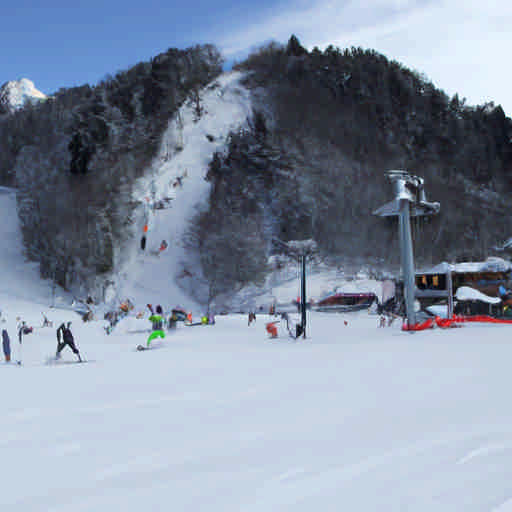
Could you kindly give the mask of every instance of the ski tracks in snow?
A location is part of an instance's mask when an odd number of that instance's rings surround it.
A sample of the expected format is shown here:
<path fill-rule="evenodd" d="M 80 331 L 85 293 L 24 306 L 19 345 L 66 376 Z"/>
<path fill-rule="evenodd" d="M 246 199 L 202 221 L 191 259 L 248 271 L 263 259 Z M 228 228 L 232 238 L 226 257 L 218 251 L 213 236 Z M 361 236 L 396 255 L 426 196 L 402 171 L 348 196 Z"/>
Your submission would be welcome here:
<path fill-rule="evenodd" d="M 346 503 L 357 504 L 353 496 L 364 489 L 370 494 L 384 492 L 381 503 L 382 510 L 398 510 L 401 504 L 415 502 L 419 506 L 414 510 L 433 510 L 444 502 L 442 510 L 449 510 L 445 507 L 447 495 L 451 497 L 455 510 L 458 503 L 464 502 L 466 478 L 474 479 L 473 475 L 478 474 L 482 467 L 500 466 L 496 457 L 509 459 L 512 454 L 512 433 L 502 429 L 481 426 L 477 429 L 465 432 L 440 433 L 434 438 L 408 443 L 386 452 L 369 456 L 353 462 L 337 463 L 325 454 L 318 454 L 316 467 L 310 463 L 316 458 L 311 453 L 305 454 L 304 461 L 309 463 L 284 467 L 262 485 L 252 503 L 243 508 L 247 511 L 262 510 L 271 503 L 279 505 L 279 509 L 310 510 L 314 502 L 323 510 L 339 510 L 340 505 Z M 503 499 L 503 485 L 497 484 L 496 497 L 487 495 L 482 498 L 481 504 L 494 512 L 512 512 L 512 497 Z M 399 481 L 409 481 L 410 496 L 404 497 L 403 489 L 394 496 L 393 490 L 399 487 Z M 447 475 L 445 489 L 439 483 L 442 472 Z M 317 501 L 332 497 L 331 504 Z M 471 464 L 475 465 L 469 472 L 462 467 Z M 361 494 L 359 503 L 364 502 L 364 494 Z M 460 473 L 454 485 L 454 474 Z"/>

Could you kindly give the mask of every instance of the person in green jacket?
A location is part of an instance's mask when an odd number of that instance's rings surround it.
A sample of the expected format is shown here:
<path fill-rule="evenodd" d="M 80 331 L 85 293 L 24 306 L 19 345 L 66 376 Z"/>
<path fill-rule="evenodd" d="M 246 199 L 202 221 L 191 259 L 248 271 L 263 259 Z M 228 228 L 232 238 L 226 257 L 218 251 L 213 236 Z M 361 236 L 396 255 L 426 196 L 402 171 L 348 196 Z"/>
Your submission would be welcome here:
<path fill-rule="evenodd" d="M 162 314 L 162 309 L 160 305 L 157 305 L 156 310 L 148 319 L 152 322 L 152 331 L 147 341 L 147 346 L 149 347 L 152 341 L 157 338 L 165 338 L 165 333 L 163 329 L 164 321 Z"/>

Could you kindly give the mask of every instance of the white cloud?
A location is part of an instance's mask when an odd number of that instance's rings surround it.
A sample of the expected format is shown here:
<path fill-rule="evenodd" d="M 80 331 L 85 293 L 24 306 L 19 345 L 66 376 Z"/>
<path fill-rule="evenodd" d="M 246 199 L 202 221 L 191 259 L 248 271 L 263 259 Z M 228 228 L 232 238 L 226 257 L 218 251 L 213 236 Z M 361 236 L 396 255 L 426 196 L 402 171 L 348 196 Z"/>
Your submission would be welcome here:
<path fill-rule="evenodd" d="M 512 81 L 512 68 L 509 64 L 509 55 L 512 44 L 512 3 L 508 0 L 492 0 L 485 2 L 473 0 L 370 0 L 366 2 L 331 0 L 322 0 L 311 6 L 293 4 L 264 21 L 227 36 L 218 43 L 228 56 L 242 52 L 252 46 L 269 39 L 285 42 L 292 33 L 296 34 L 304 46 L 311 48 L 316 45 L 323 48 L 330 44 L 341 47 L 360 46 L 374 49 L 427 75 L 436 85 L 450 95 L 457 92 L 471 104 L 478 104 L 489 101 L 501 104 L 508 115 L 512 117 L 512 93 L 509 86 Z"/>

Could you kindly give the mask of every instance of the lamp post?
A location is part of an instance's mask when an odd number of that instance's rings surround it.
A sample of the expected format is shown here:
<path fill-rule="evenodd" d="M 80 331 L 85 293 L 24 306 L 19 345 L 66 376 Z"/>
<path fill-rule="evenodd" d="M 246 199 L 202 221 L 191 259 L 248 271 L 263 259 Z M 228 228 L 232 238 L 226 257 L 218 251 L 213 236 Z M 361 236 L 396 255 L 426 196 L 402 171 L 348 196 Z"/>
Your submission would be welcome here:
<path fill-rule="evenodd" d="M 317 245 L 315 241 L 310 239 L 311 240 L 294 241 L 284 242 L 278 239 L 274 239 L 288 254 L 299 258 L 301 269 L 301 274 L 300 287 L 301 291 L 300 308 L 301 317 L 300 332 L 297 329 L 297 338 L 302 334 L 303 338 L 306 338 L 306 263 L 307 257 L 312 255 L 316 250 Z"/>

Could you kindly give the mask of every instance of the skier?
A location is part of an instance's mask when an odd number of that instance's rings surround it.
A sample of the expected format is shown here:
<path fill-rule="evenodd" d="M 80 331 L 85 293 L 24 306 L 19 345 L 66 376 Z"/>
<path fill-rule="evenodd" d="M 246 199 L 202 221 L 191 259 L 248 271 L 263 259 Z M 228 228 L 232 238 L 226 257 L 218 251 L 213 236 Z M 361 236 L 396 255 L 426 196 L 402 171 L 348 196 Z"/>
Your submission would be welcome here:
<path fill-rule="evenodd" d="M 161 305 L 157 305 L 156 308 L 155 313 L 150 316 L 148 320 L 152 322 L 152 331 L 147 341 L 147 347 L 149 348 L 151 344 L 151 341 L 157 338 L 165 338 L 165 333 L 163 329 L 164 320 L 162 314 L 163 313 Z M 152 308 L 149 309 L 152 311 Z"/>
<path fill-rule="evenodd" d="M 48 319 L 46 315 L 42 312 L 43 320 L 42 327 L 52 327 L 53 325 L 53 323 Z"/>
<path fill-rule="evenodd" d="M 25 321 L 22 321 L 20 327 L 19 325 L 18 334 L 19 343 L 22 344 L 23 335 L 25 335 L 33 332 L 33 328 L 28 326 L 27 326 Z"/>
<path fill-rule="evenodd" d="M 82 362 L 81 356 L 74 342 L 74 338 L 70 328 L 72 322 L 68 322 L 66 326 L 63 322 L 57 330 L 57 336 L 58 344 L 56 354 L 56 359 L 60 359 L 61 356 L 60 353 L 67 344 L 76 356 L 77 355 L 79 363 Z"/>
<path fill-rule="evenodd" d="M 11 358 L 10 339 L 8 333 L 6 329 L 2 329 L 2 338 L 3 350 L 6 362 L 9 362 Z"/>

